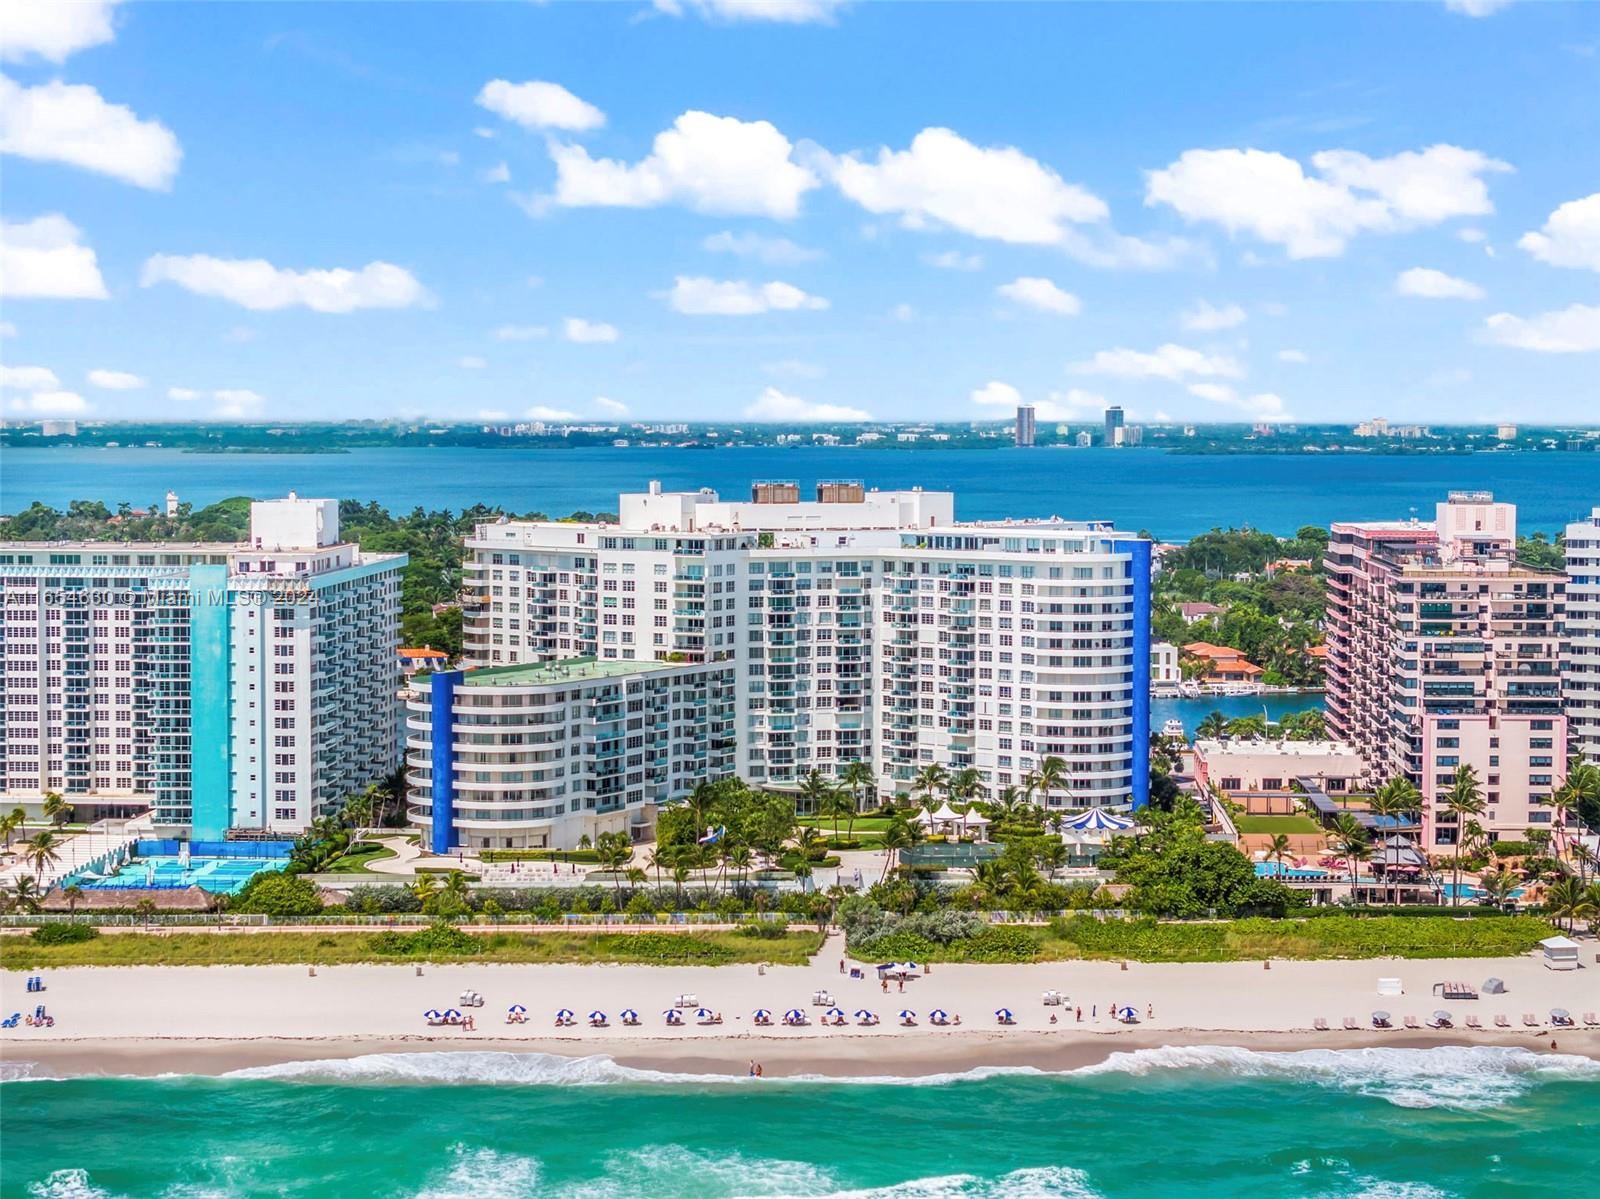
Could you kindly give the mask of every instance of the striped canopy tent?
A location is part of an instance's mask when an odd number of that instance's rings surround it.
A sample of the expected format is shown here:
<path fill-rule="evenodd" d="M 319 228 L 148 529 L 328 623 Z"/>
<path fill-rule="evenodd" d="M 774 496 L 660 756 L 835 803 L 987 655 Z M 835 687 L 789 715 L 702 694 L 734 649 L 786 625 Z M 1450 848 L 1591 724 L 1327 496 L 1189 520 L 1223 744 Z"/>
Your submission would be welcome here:
<path fill-rule="evenodd" d="M 1134 827 L 1135 822 L 1130 818 L 1118 815 L 1101 808 L 1091 808 L 1077 815 L 1067 818 L 1060 823 L 1064 830 L 1095 832 L 1108 832 L 1125 831 Z"/>

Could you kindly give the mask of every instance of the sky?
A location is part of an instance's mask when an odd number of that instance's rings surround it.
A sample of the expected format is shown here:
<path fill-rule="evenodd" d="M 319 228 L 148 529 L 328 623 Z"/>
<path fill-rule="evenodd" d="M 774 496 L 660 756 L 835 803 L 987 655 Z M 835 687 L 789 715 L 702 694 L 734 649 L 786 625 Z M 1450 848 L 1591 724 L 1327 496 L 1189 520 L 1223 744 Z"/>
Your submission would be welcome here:
<path fill-rule="evenodd" d="M 1092 422 L 1113 402 L 1138 421 L 1600 422 L 1600 5 L 1479 0 L 1373 4 L 935 4 L 776 0 L 631 0 L 615 3 L 201 4 L 0 0 L 0 414 L 8 418 L 603 420 L 1001 420 L 1031 402 L 1046 422 Z"/>

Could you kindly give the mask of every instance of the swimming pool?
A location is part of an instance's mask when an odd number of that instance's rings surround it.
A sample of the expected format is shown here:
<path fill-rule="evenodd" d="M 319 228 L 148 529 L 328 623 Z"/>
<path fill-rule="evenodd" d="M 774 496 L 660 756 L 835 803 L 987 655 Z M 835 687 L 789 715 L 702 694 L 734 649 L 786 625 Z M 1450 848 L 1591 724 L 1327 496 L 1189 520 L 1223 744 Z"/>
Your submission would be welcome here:
<path fill-rule="evenodd" d="M 196 886 L 210 893 L 232 895 L 238 893 L 258 872 L 282 870 L 287 861 L 282 858 L 235 858 L 191 857 L 186 866 L 182 858 L 170 855 L 154 855 L 133 859 L 110 875 L 98 878 L 77 877 L 72 881 L 85 890 L 125 890 L 148 889 L 175 890 Z"/>
<path fill-rule="evenodd" d="M 1314 879 L 1324 879 L 1332 877 L 1330 872 L 1320 869 L 1291 867 L 1272 862 L 1256 862 L 1255 867 L 1256 876 L 1265 878 L 1270 877 L 1307 880 Z"/>
<path fill-rule="evenodd" d="M 1444 883 L 1441 887 L 1442 894 L 1447 899 L 1461 899 L 1480 900 L 1487 894 L 1479 887 L 1469 884 Z M 1507 894 L 1509 899 L 1520 899 L 1525 893 L 1525 888 L 1517 888 Z"/>

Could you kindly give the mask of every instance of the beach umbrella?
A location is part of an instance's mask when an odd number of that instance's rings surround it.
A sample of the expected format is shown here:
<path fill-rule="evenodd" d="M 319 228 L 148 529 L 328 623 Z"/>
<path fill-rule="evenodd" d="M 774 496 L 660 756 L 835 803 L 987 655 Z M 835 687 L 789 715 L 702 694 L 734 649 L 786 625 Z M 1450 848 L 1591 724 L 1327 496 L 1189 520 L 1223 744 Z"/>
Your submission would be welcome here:
<path fill-rule="evenodd" d="M 714 1013 L 709 1009 L 703 1007 L 697 1009 L 695 1013 L 697 1019 L 705 1019 L 710 1018 Z"/>
<path fill-rule="evenodd" d="M 854 1018 L 859 1019 L 872 1017 L 872 1013 L 866 1009 L 858 1009 L 854 1014 Z"/>
<path fill-rule="evenodd" d="M 667 1009 L 663 1014 L 668 1024 L 674 1024 L 681 1023 L 682 1016 L 676 1009 Z"/>
<path fill-rule="evenodd" d="M 798 1009 L 790 1009 L 785 1014 L 785 1020 L 798 1020 L 804 1018 L 804 1013 Z"/>
<path fill-rule="evenodd" d="M 843 1010 L 837 1007 L 828 1008 L 825 1014 L 830 1017 L 842 1017 L 846 1014 Z"/>
<path fill-rule="evenodd" d="M 948 1013 L 943 1009 L 934 1009 L 930 1014 L 930 1019 L 948 1019 Z"/>
<path fill-rule="evenodd" d="M 1432 1019 L 1438 1022 L 1445 1023 L 1450 1023 L 1452 1019 L 1451 1015 L 1448 1011 L 1442 1010 L 1435 1010 L 1432 1014 Z"/>
<path fill-rule="evenodd" d="M 914 1011 L 907 1009 L 903 1009 L 897 1013 L 899 1019 L 914 1019 L 916 1015 Z"/>
<path fill-rule="evenodd" d="M 461 1012 L 456 1009 L 449 1009 L 442 1013 L 443 1018 L 461 1018 Z"/>
<path fill-rule="evenodd" d="M 607 1019 L 606 1014 L 598 1010 L 589 1012 L 588 1019 L 592 1021 L 598 1020 L 603 1022 Z"/>
<path fill-rule="evenodd" d="M 508 1011 L 513 1014 L 525 1014 L 527 1009 L 524 1005 L 518 1004 L 514 1004 L 509 1007 Z"/>
<path fill-rule="evenodd" d="M 437 1010 L 429 1010 L 424 1013 L 424 1017 L 427 1019 L 436 1019 L 441 1018 L 442 1013 Z"/>
<path fill-rule="evenodd" d="M 1379 1010 L 1372 1013 L 1373 1022 L 1379 1024 L 1386 1024 L 1391 1022 L 1391 1013 Z"/>
<path fill-rule="evenodd" d="M 1553 1022 L 1558 1023 L 1565 1023 L 1571 1020 L 1570 1014 L 1566 1009 L 1558 1008 L 1554 1008 L 1549 1011 Z"/>
<path fill-rule="evenodd" d="M 1137 1014 L 1131 1006 L 1125 1006 L 1117 1010 L 1116 1014 L 1119 1019 L 1131 1020 L 1137 1018 Z"/>
<path fill-rule="evenodd" d="M 919 968 L 917 964 L 913 962 L 897 963 L 892 968 L 892 972 L 900 974 L 909 974 L 916 973 Z"/>
<path fill-rule="evenodd" d="M 638 1020 L 638 1014 L 636 1010 L 630 1008 L 622 1011 L 620 1015 L 623 1020 Z"/>
<path fill-rule="evenodd" d="M 573 1017 L 574 1014 L 572 1010 L 563 1008 L 558 1010 L 555 1014 L 555 1017 L 560 1020 L 565 1020 Z"/>
<path fill-rule="evenodd" d="M 1014 1014 L 1008 1009 L 1003 1008 L 996 1010 L 995 1014 L 999 1020 L 1011 1020 Z"/>
<path fill-rule="evenodd" d="M 766 1009 L 756 1009 L 753 1014 L 756 1019 L 763 1019 L 770 1018 L 770 1011 Z"/>

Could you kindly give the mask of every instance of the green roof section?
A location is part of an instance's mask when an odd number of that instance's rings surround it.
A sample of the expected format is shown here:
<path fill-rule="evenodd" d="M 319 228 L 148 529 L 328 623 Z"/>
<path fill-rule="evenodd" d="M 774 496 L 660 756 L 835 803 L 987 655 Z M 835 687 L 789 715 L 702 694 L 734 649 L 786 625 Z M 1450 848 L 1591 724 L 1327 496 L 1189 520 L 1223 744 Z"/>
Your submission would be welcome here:
<path fill-rule="evenodd" d="M 623 676 L 650 673 L 673 668 L 674 663 L 650 660 L 600 660 L 593 657 L 576 657 L 552 662 L 520 664 L 469 670 L 464 673 L 462 686 L 527 686 L 566 683 L 579 683 Z"/>

